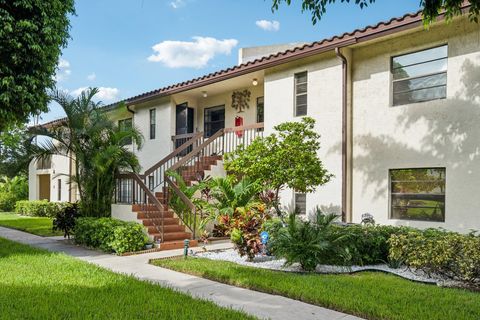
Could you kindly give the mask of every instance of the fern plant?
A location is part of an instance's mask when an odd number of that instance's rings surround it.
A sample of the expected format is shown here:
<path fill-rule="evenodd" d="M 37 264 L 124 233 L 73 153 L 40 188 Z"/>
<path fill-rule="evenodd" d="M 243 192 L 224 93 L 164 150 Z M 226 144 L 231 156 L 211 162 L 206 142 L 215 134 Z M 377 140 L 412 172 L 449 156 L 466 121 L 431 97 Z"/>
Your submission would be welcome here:
<path fill-rule="evenodd" d="M 342 236 L 336 238 L 332 237 L 331 228 L 332 223 L 339 217 L 334 214 L 323 214 L 317 207 L 313 221 L 303 221 L 298 218 L 296 212 L 290 214 L 287 228 L 281 230 L 277 236 L 274 245 L 272 249 L 275 256 L 286 259 L 285 265 L 291 265 L 298 262 L 304 271 L 314 271 L 317 265 L 329 260 L 332 255 L 338 255 L 343 258 L 346 252 L 337 245 Z"/>

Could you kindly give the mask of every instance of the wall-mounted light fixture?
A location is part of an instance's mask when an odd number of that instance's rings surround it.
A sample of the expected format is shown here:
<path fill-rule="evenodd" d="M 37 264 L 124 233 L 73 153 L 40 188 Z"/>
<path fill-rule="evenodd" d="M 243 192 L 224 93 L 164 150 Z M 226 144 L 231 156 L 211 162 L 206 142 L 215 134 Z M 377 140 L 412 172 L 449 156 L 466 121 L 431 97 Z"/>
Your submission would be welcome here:
<path fill-rule="evenodd" d="M 205 98 L 209 97 L 208 96 L 207 91 L 202 91 L 202 96 Z"/>
<path fill-rule="evenodd" d="M 258 85 L 258 81 L 255 77 L 252 81 L 252 85 L 255 86 L 257 86 Z"/>

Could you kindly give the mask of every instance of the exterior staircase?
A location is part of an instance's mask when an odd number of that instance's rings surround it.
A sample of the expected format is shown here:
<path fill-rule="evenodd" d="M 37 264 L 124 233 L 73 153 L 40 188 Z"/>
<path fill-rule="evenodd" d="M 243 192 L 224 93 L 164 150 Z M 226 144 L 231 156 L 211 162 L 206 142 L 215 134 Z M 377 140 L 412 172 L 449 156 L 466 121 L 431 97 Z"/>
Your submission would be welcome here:
<path fill-rule="evenodd" d="M 174 177 L 169 177 L 168 172 L 173 171 L 183 178 L 186 184 L 190 186 L 200 179 L 205 178 L 205 172 L 210 170 L 222 159 L 222 155 L 233 151 L 240 145 L 248 146 L 256 137 L 263 136 L 263 122 L 247 126 L 221 129 L 206 139 L 202 132 L 176 136 L 183 144 L 178 143 L 174 139 L 175 150 L 164 158 L 145 171 L 142 175 L 132 172 L 117 174 L 117 189 L 115 195 L 115 203 L 132 204 L 132 211 L 136 213 L 137 217 L 146 229 L 151 239 L 161 241 L 160 250 L 180 249 L 184 247 L 184 240 L 189 238 L 191 248 L 198 245 L 196 230 L 198 221 L 197 208 L 191 200 L 183 193 Z M 168 199 L 174 194 L 179 197 L 188 208 L 188 212 L 183 212 L 176 213 L 168 207 Z M 152 192 L 160 188 L 161 192 Z"/>
<path fill-rule="evenodd" d="M 155 241 L 162 239 L 162 230 L 163 232 L 163 241 L 160 247 L 161 250 L 167 250 L 184 248 L 184 239 L 190 239 L 190 247 L 194 247 L 198 245 L 198 241 L 192 238 L 192 234 L 189 230 L 176 215 L 174 211 L 170 209 L 166 210 L 163 208 L 160 210 L 153 205 L 147 205 L 133 204 L 131 210 L 137 214 L 137 219 L 140 220 L 145 227 L 150 237 Z M 199 158 L 193 165 L 183 167 L 181 171 L 182 177 L 187 185 L 191 185 L 196 181 L 199 175 L 203 177 L 206 171 L 210 170 L 212 166 L 216 165 L 218 161 L 223 158 L 220 156 L 205 156 Z M 164 191 L 155 193 L 155 197 L 162 203 L 166 203 Z"/>

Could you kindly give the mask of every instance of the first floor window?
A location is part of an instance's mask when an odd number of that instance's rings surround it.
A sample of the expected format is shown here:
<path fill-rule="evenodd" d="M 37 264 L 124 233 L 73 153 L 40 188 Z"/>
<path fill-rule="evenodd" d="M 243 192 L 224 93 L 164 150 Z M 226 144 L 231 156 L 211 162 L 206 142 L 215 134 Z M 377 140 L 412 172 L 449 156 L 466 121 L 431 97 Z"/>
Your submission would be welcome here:
<path fill-rule="evenodd" d="M 127 119 L 119 120 L 118 122 L 118 126 L 121 131 L 128 131 L 132 129 L 133 125 L 132 117 Z M 123 141 L 124 145 L 131 145 L 132 143 L 132 138 L 130 137 L 128 138 L 126 138 L 124 142 Z"/>
<path fill-rule="evenodd" d="M 396 219 L 417 220 L 441 222 L 445 222 L 445 199 L 446 177 L 446 172 L 445 168 L 419 168 L 417 169 L 398 169 L 390 170 L 391 210 L 391 218 Z"/>
<path fill-rule="evenodd" d="M 224 105 L 220 106 L 213 107 L 204 109 L 204 127 L 205 137 L 209 137 L 225 127 L 225 106 Z"/>
<path fill-rule="evenodd" d="M 61 201 L 62 187 L 62 183 L 61 179 L 59 179 L 57 180 L 58 196 L 58 201 Z"/>
<path fill-rule="evenodd" d="M 304 193 L 299 193 L 295 192 L 294 205 L 295 203 L 295 210 L 298 214 L 305 215 L 306 215 L 306 194 Z"/>

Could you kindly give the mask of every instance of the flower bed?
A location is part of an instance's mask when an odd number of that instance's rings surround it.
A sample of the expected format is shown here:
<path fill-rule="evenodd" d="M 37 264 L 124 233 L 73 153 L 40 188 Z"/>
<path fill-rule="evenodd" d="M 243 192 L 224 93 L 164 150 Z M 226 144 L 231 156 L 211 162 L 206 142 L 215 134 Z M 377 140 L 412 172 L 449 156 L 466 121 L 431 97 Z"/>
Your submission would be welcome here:
<path fill-rule="evenodd" d="M 357 265 L 347 266 L 325 265 L 318 265 L 315 270 L 316 273 L 325 274 L 337 274 L 352 273 L 364 271 L 379 271 L 394 274 L 403 278 L 419 282 L 436 284 L 442 286 L 458 286 L 459 283 L 450 279 L 433 275 L 428 276 L 427 274 L 421 271 L 405 267 L 399 268 L 392 268 L 385 264 L 378 264 L 363 266 Z M 221 251 L 213 251 L 197 253 L 193 257 L 206 258 L 212 260 L 218 260 L 231 262 L 247 266 L 265 269 L 289 272 L 295 272 L 300 273 L 304 272 L 298 263 L 289 266 L 285 266 L 285 259 L 278 259 L 272 256 L 264 256 L 258 255 L 250 262 L 246 257 L 242 257 L 233 249 Z"/>

